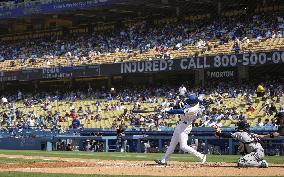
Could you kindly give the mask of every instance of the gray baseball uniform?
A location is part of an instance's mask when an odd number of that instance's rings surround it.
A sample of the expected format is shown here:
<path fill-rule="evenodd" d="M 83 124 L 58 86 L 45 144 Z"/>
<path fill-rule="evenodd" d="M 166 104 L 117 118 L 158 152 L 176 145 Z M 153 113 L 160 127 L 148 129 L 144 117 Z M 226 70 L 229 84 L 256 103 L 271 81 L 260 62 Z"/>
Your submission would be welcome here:
<path fill-rule="evenodd" d="M 237 132 L 231 134 L 232 138 L 236 139 L 240 141 L 240 145 L 238 149 L 241 154 L 244 155 L 240 158 L 239 162 L 239 166 L 248 167 L 261 167 L 263 162 L 264 154 L 264 150 L 262 146 L 259 142 L 259 140 L 256 135 L 256 134 L 245 132 Z"/>

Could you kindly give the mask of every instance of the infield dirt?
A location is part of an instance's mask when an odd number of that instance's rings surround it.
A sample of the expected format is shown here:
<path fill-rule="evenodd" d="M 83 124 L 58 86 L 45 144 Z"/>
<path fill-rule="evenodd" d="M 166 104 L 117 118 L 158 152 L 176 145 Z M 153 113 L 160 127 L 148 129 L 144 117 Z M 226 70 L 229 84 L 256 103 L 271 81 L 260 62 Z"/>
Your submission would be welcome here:
<path fill-rule="evenodd" d="M 102 160 L 90 159 L 70 158 L 50 157 L 34 156 L 12 155 L 0 155 L 0 157 L 34 159 L 41 159 L 47 162 L 18 163 L 0 164 L 0 171 L 12 171 L 31 172 L 54 173 L 88 174 L 97 174 L 120 175 L 138 175 L 161 176 L 284 176 L 284 164 L 270 164 L 270 168 L 237 168 L 235 163 L 215 162 L 211 162 L 201 165 L 199 163 L 189 162 L 182 162 L 172 161 L 166 166 L 159 166 L 150 161 L 134 161 Z M 47 161 L 52 160 L 52 163 Z"/>

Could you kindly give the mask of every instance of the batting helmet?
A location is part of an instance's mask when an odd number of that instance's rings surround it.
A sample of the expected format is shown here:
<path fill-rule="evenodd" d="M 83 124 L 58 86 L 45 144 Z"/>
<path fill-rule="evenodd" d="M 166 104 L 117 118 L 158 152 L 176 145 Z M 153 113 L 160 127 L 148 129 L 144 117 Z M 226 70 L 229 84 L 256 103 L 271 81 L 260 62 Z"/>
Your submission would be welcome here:
<path fill-rule="evenodd" d="M 195 104 L 197 104 L 199 101 L 198 97 L 194 96 L 195 95 L 191 95 L 186 99 L 185 103 L 186 101 L 186 104 L 190 105 Z"/>
<path fill-rule="evenodd" d="M 238 132 L 240 130 L 244 131 L 248 131 L 250 127 L 250 125 L 244 120 L 239 121 L 237 124 L 236 124 Z"/>

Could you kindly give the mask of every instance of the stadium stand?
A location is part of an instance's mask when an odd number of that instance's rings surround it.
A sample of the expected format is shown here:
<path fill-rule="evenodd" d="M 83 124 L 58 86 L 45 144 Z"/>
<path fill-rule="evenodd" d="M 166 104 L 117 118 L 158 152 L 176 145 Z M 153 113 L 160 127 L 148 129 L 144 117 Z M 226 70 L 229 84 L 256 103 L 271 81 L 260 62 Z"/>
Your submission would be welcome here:
<path fill-rule="evenodd" d="M 2 128 L 14 127 L 26 129 L 32 128 L 49 129 L 67 129 L 72 128 L 72 122 L 76 119 L 80 120 L 81 127 L 90 128 L 107 128 L 116 129 L 118 125 L 124 124 L 130 129 L 163 130 L 174 127 L 178 120 L 178 116 L 169 116 L 161 111 L 169 106 L 180 107 L 183 103 L 183 95 L 178 92 L 178 88 L 172 87 L 163 87 L 161 88 L 150 88 L 146 91 L 142 89 L 123 89 L 108 91 L 94 91 L 90 87 L 88 91 L 54 92 L 43 92 L 35 95 L 27 93 L 18 92 L 17 94 L 5 95 L 2 96 L 2 103 L 1 122 Z M 204 109 L 197 120 L 193 123 L 195 127 L 209 127 L 214 125 L 225 126 L 234 126 L 239 119 L 246 119 L 253 126 L 263 126 L 270 127 L 277 126 L 274 121 L 274 115 L 278 112 L 283 110 L 283 106 L 282 86 L 276 82 L 268 82 L 262 84 L 264 94 L 260 96 L 256 87 L 252 85 L 245 85 L 235 86 L 222 83 L 216 87 L 204 89 L 193 90 L 189 90 L 188 93 L 194 93 L 204 95 L 203 101 Z M 132 113 L 132 110 L 157 110 L 158 112 L 144 114 Z"/>
<path fill-rule="evenodd" d="M 227 18 L 225 17 L 213 20 L 210 18 L 193 21 L 179 20 L 175 18 L 162 19 L 158 23 L 150 25 L 146 20 L 130 24 L 120 29 L 110 29 L 103 32 L 88 32 L 88 30 L 74 30 L 75 32 L 67 35 L 60 32 L 54 32 L 55 35 L 50 37 L 38 37 L 32 40 L 18 39 L 13 34 L 13 37 L 2 37 L 2 47 L 0 50 L 0 70 L 13 70 L 59 66 L 72 66 L 122 62 L 161 59 L 171 59 L 198 56 L 223 54 L 244 53 L 268 51 L 279 50 L 283 49 L 283 37 L 284 27 L 283 16 L 279 14 L 266 13 L 252 16 L 243 16 L 243 15 Z"/>

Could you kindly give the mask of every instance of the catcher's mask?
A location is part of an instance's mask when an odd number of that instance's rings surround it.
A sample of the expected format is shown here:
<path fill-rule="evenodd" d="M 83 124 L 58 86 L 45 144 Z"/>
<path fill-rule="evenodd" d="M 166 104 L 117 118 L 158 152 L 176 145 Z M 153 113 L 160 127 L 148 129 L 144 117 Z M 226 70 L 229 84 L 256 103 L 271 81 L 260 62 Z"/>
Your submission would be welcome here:
<path fill-rule="evenodd" d="M 235 125 L 237 126 L 236 130 L 239 131 L 248 131 L 250 127 L 250 126 L 246 121 L 242 120 L 240 121 Z"/>

